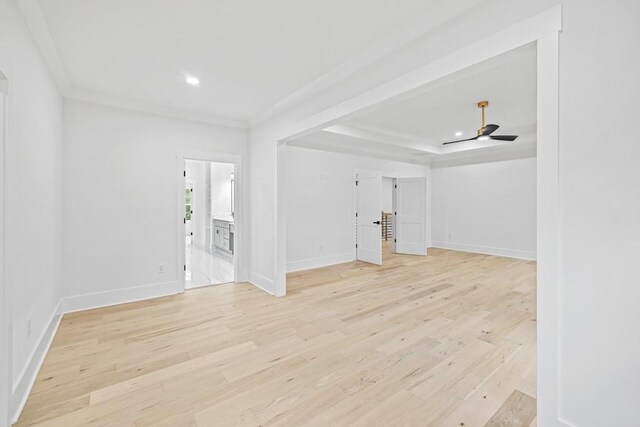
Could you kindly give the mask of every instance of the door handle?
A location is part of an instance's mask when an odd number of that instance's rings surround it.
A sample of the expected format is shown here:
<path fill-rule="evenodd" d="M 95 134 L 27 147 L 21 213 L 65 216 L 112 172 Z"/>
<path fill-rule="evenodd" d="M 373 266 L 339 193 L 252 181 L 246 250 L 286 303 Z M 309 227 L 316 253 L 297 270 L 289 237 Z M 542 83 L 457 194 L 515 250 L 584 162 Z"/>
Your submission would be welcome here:
<path fill-rule="evenodd" d="M 373 221 L 373 225 L 374 224 L 380 225 L 381 223 L 381 221 Z"/>

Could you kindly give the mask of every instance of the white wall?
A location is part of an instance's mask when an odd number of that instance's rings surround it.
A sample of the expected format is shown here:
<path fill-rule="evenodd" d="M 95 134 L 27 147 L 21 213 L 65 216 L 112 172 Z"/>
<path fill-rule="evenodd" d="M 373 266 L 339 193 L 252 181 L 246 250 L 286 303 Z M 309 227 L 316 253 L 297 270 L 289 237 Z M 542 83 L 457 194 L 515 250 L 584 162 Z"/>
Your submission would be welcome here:
<path fill-rule="evenodd" d="M 293 271 L 355 260 L 354 214 L 355 210 L 354 173 L 356 169 L 379 170 L 385 176 L 404 177 L 429 176 L 429 167 L 425 166 L 322 151 L 297 147 L 287 147 L 287 169 L 286 184 L 287 200 L 287 271 Z"/>
<path fill-rule="evenodd" d="M 530 259 L 535 259 L 536 251 L 536 158 L 525 158 L 521 159 L 470 164 L 432 169 L 432 246 L 437 247 Z"/>
<path fill-rule="evenodd" d="M 393 177 L 383 177 L 382 182 L 382 210 L 389 213 L 393 211 Z"/>
<path fill-rule="evenodd" d="M 262 127 L 252 128 L 249 133 L 248 154 L 249 188 L 249 246 L 249 280 L 271 293 L 275 293 L 275 272 L 276 254 L 274 248 L 276 238 L 274 218 L 274 212 L 276 200 L 275 195 L 276 170 L 275 166 L 277 155 L 274 134 L 277 125 L 269 125 Z"/>
<path fill-rule="evenodd" d="M 178 170 L 176 158 L 178 149 L 185 149 L 242 154 L 245 149 L 246 131 L 215 126 L 74 101 L 64 101 L 64 199 L 63 292 L 66 297 L 65 308 L 82 307 L 175 292 L 178 278 L 176 249 L 177 203 L 185 203 L 176 199 Z M 158 273 L 159 263 L 165 264 L 165 274 Z"/>
<path fill-rule="evenodd" d="M 5 160 L 4 156 L 5 136 L 5 107 L 7 88 L 7 80 L 0 70 L 0 205 L 3 207 L 0 210 L 0 427 L 7 425 L 10 419 L 9 410 L 12 391 L 11 383 L 10 364 L 10 354 L 11 348 L 10 341 L 11 337 L 10 332 L 11 316 L 10 307 L 11 293 L 4 279 L 4 176 L 4 168 Z"/>
<path fill-rule="evenodd" d="M 185 163 L 187 176 L 186 177 L 186 182 L 191 184 L 193 189 L 192 196 L 192 210 L 191 229 L 193 233 L 193 244 L 202 248 L 206 246 L 206 235 L 207 219 L 206 215 L 207 189 L 206 179 L 207 175 L 206 170 L 209 166 L 209 162 L 187 160 Z"/>
<path fill-rule="evenodd" d="M 559 373 L 557 411 L 556 402 L 542 401 L 539 425 L 559 425 L 558 419 L 580 426 L 629 425 L 636 422 L 637 394 L 640 384 L 637 356 L 640 352 L 640 312 L 637 308 L 640 292 L 636 265 L 640 247 L 640 199 L 636 196 L 640 173 L 637 162 L 640 157 L 640 144 L 633 138 L 640 115 L 637 105 L 640 93 L 637 77 L 640 73 L 640 26 L 640 3 L 636 0 L 543 0 L 535 2 L 523 0 L 488 0 L 466 15 L 455 17 L 451 23 L 410 43 L 369 67 L 346 78 L 251 131 L 250 136 L 252 215 L 252 275 L 262 279 L 263 286 L 273 286 L 283 273 L 276 270 L 278 253 L 273 251 L 277 166 L 276 133 L 286 126 L 409 71 L 558 4 L 563 6 L 563 30 L 560 35 L 559 70 L 560 205 L 561 217 L 560 231 L 559 334 Z M 554 372 L 544 371 L 541 375 L 554 381 Z M 476 25 L 485 19 L 497 25 Z M 608 126 L 591 126 L 604 121 Z"/>
<path fill-rule="evenodd" d="M 227 163 L 211 163 L 211 170 L 212 198 L 212 213 L 214 217 L 222 219 L 229 218 L 231 215 L 231 175 L 234 171 L 234 165 Z"/>
<path fill-rule="evenodd" d="M 637 102 L 640 97 L 638 78 L 640 72 L 640 4 L 637 0 L 597 1 L 576 1 L 566 2 L 560 54 L 560 194 L 561 228 L 560 347 L 560 411 L 567 421 L 578 426 L 629 425 L 638 423 L 638 391 L 640 387 L 640 370 L 638 362 L 640 353 L 640 311 L 637 304 L 640 299 L 640 282 L 637 265 L 640 252 L 640 200 L 638 196 L 640 145 L 635 134 L 640 118 Z M 590 109 L 586 105 L 601 105 L 606 109 Z M 596 124 L 607 122 L 604 129 Z"/>
<path fill-rule="evenodd" d="M 12 366 L 14 395 L 12 404 L 15 410 L 21 398 L 20 391 L 27 387 L 34 370 L 30 368 L 32 360 L 37 365 L 39 340 L 53 323 L 60 292 L 61 204 L 61 124 L 62 104 L 61 97 L 33 42 L 15 2 L 11 1 L 0 1 L 0 71 L 8 77 L 9 84 L 8 111 L 8 138 L 5 150 L 5 233 L 4 237 L 5 263 L 5 280 L 12 292 L 13 333 Z M 27 323 L 31 319 L 31 332 L 29 336 Z"/>

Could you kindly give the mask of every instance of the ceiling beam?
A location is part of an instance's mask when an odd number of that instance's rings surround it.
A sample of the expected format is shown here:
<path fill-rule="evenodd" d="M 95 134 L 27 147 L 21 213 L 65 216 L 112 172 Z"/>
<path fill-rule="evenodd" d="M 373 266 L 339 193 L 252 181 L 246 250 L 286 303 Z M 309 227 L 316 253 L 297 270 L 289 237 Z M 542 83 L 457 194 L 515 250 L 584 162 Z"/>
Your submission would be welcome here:
<path fill-rule="evenodd" d="M 420 164 L 424 165 L 429 163 L 431 160 L 424 156 L 400 156 L 395 154 L 385 153 L 373 150 L 369 150 L 347 146 L 338 146 L 331 142 L 324 141 L 320 138 L 312 137 L 306 137 L 303 139 L 289 142 L 288 145 L 299 147 L 357 156 L 362 156 L 379 159 L 395 161 L 405 163 Z"/>
<path fill-rule="evenodd" d="M 440 2 L 438 8 L 433 8 L 427 13 L 421 14 L 398 30 L 380 40 L 346 61 L 330 70 L 272 106 L 251 118 L 249 122 L 251 126 L 256 126 L 306 100 L 333 85 L 344 80 L 389 55 L 408 45 L 412 42 L 433 32 L 441 29 L 443 24 L 458 18 L 461 11 L 468 11 L 481 6 L 481 0 L 459 0 L 455 2 Z"/>

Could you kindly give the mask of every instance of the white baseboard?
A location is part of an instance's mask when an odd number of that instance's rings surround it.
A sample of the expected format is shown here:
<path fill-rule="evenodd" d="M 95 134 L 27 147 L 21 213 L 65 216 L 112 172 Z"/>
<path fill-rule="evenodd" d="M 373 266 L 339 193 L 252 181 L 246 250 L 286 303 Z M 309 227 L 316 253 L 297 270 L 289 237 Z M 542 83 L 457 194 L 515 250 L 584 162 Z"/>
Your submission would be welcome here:
<path fill-rule="evenodd" d="M 179 293 L 183 291 L 179 282 L 171 281 L 132 288 L 61 298 L 51 319 L 48 326 L 41 337 L 29 358 L 29 361 L 14 384 L 11 402 L 12 425 L 17 421 L 25 405 L 36 378 L 59 326 L 63 314 L 90 309 L 160 297 Z"/>
<path fill-rule="evenodd" d="M 62 302 L 60 301 L 57 305 L 54 311 L 47 327 L 38 341 L 38 345 L 33 350 L 28 359 L 28 362 L 19 376 L 15 383 L 14 381 L 11 399 L 11 424 L 16 423 L 25 405 L 36 379 L 38 373 L 46 356 L 57 331 L 62 317 Z"/>
<path fill-rule="evenodd" d="M 529 260 L 536 260 L 536 252 L 513 249 L 474 245 L 451 242 L 432 241 L 429 247 L 453 250 L 491 255 L 514 258 Z"/>
<path fill-rule="evenodd" d="M 350 253 L 346 253 L 322 257 L 312 258 L 301 260 L 287 262 L 287 272 L 293 272 L 323 267 L 349 262 L 355 260 L 354 254 L 351 251 Z"/>
<path fill-rule="evenodd" d="M 268 293 L 275 296 L 275 284 L 273 280 L 252 271 L 249 271 L 249 282 L 255 286 Z"/>
<path fill-rule="evenodd" d="M 177 280 L 129 288 L 65 297 L 60 300 L 46 330 L 44 332 L 30 356 L 29 361 L 15 384 L 11 400 L 11 407 L 12 423 L 17 422 L 27 400 L 36 378 L 59 326 L 63 314 L 138 301 L 176 294 L 183 292 L 182 286 Z M 267 293 L 274 295 L 275 284 L 273 280 L 254 272 L 249 272 L 249 282 Z"/>
<path fill-rule="evenodd" d="M 182 285 L 177 281 L 169 281 L 130 288 L 126 288 L 110 291 L 100 292 L 67 297 L 62 298 L 62 308 L 64 313 L 69 313 L 108 306 L 132 302 L 176 294 L 183 292 Z"/>

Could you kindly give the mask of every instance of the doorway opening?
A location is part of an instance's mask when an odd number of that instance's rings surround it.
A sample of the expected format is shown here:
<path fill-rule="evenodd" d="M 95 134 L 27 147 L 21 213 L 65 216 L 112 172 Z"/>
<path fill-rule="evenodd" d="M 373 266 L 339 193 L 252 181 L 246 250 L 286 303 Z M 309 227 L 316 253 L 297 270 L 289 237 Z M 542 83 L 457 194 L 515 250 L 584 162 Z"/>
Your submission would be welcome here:
<path fill-rule="evenodd" d="M 383 264 L 393 250 L 394 229 L 393 225 L 393 191 L 394 177 L 382 176 L 381 203 L 381 231 L 382 253 Z"/>
<path fill-rule="evenodd" d="M 355 226 L 356 259 L 381 266 L 383 259 L 391 254 L 415 255 L 422 256 L 427 255 L 427 231 L 426 200 L 427 196 L 426 177 L 415 177 L 397 178 L 383 175 L 381 171 L 361 170 L 355 172 L 356 187 Z"/>
<path fill-rule="evenodd" d="M 536 137 L 536 176 L 535 181 L 536 203 L 536 252 L 535 279 L 537 367 L 537 423 L 557 423 L 559 418 L 558 405 L 558 360 L 559 266 L 559 201 L 558 125 L 559 121 L 558 104 L 558 45 L 562 11 L 558 5 L 444 56 L 415 70 L 282 129 L 275 135 L 278 146 L 277 197 L 276 214 L 277 246 L 274 294 L 285 295 L 287 287 L 286 278 L 286 228 L 284 224 L 287 219 L 284 189 L 287 164 L 284 159 L 285 147 L 294 141 L 307 137 L 345 120 L 349 120 L 378 106 L 389 105 L 410 95 L 419 93 L 442 78 L 531 43 L 535 46 L 536 55 L 534 100 L 537 122 L 533 127 Z M 464 162 L 462 152 L 457 160 Z M 451 135 L 457 134 L 456 129 L 451 129 Z M 475 96 L 477 102 L 485 97 Z"/>
<path fill-rule="evenodd" d="M 230 163 L 196 160 L 186 160 L 184 171 L 184 212 L 185 248 L 184 279 L 185 289 L 235 282 L 236 242 L 236 233 L 234 185 L 235 165 Z"/>

